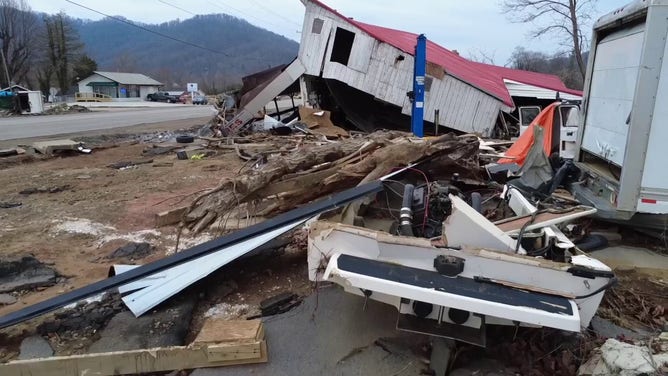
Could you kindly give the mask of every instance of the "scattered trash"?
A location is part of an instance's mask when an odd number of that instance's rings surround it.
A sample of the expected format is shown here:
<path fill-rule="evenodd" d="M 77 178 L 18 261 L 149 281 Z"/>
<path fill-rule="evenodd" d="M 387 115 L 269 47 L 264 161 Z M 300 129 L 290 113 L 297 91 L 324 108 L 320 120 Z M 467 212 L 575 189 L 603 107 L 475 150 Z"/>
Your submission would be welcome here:
<path fill-rule="evenodd" d="M 142 155 L 150 157 L 150 156 L 154 156 L 168 154 L 172 152 L 177 149 L 179 149 L 182 147 L 173 145 L 174 146 L 162 146 L 152 145 L 151 147 L 147 148 L 146 148 L 142 151 Z"/>
<path fill-rule="evenodd" d="M 22 206 L 22 203 L 18 202 L 10 202 L 0 201 L 0 209 L 6 209 L 18 207 Z"/>
<path fill-rule="evenodd" d="M 108 167 L 121 170 L 140 165 L 153 163 L 153 159 L 141 159 L 143 160 L 125 161 L 121 161 L 110 164 L 106 167 Z"/>
<path fill-rule="evenodd" d="M 261 315 L 249 316 L 248 319 L 255 319 L 255 318 L 271 316 L 287 312 L 302 303 L 302 299 L 298 295 L 290 292 L 284 292 L 264 300 L 260 304 Z"/>
<path fill-rule="evenodd" d="M 0 293 L 4 293 L 34 289 L 34 288 L 47 287 L 56 284 L 58 275 L 53 268 L 48 266 L 31 256 L 26 256 L 15 260 L 0 260 Z"/>
<path fill-rule="evenodd" d="M 61 103 L 63 104 L 53 105 L 48 109 L 42 112 L 43 115 L 57 115 L 75 113 L 82 113 L 91 112 L 91 110 L 87 107 L 79 105 L 69 105 L 65 103 Z"/>
<path fill-rule="evenodd" d="M 204 314 L 205 317 L 209 317 L 229 320 L 233 319 L 237 319 L 245 315 L 250 312 L 251 308 L 248 304 L 238 304 L 220 303 L 208 309 Z"/>
<path fill-rule="evenodd" d="M 106 257 L 112 259 L 123 258 L 127 258 L 131 260 L 136 260 L 141 259 L 147 256 L 155 250 L 149 243 L 143 242 L 139 243 L 131 242 L 121 247 L 120 247 Z"/>
<path fill-rule="evenodd" d="M 6 157 L 13 156 L 26 153 L 25 152 L 25 150 L 17 147 L 17 148 L 4 149 L 0 149 L 0 157 Z"/>
<path fill-rule="evenodd" d="M 650 342 L 636 342 L 635 344 L 623 342 L 613 339 L 609 339 L 598 349 L 594 351 L 592 356 L 580 367 L 577 374 L 580 376 L 601 376 L 616 375 L 623 376 L 646 375 L 659 375 L 668 373 L 668 340 L 660 337 Z"/>
<path fill-rule="evenodd" d="M 17 302 L 17 298 L 9 294 L 5 293 L 0 293 L 0 306 L 5 305 L 11 305 Z"/>
<path fill-rule="evenodd" d="M 57 193 L 66 191 L 72 188 L 70 185 L 61 185 L 63 186 L 41 187 L 34 187 L 25 189 L 19 192 L 19 194 L 26 195 L 45 193 Z"/>
<path fill-rule="evenodd" d="M 84 154 L 90 154 L 92 151 L 92 149 L 84 147 L 81 143 L 77 148 L 78 151 Z"/>
<path fill-rule="evenodd" d="M 180 135 L 176 137 L 176 142 L 179 143 L 192 143 L 194 142 L 194 138 L 193 136 L 185 135 Z"/>

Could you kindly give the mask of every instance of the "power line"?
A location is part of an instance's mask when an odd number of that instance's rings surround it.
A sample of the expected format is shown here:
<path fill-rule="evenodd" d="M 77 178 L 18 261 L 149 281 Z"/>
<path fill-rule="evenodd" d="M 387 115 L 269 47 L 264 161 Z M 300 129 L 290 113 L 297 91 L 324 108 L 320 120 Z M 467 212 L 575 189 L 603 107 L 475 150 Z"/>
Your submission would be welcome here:
<path fill-rule="evenodd" d="M 250 0 L 258 6 L 270 13 L 290 23 L 294 24 L 298 26 L 302 26 L 302 24 L 294 21 L 294 20 L 288 18 L 276 12 L 272 9 L 266 6 L 259 1 L 254 0 Z"/>
<path fill-rule="evenodd" d="M 208 3 L 217 7 L 225 11 L 228 11 L 227 7 L 228 8 L 248 17 L 252 18 L 262 23 L 266 24 L 270 24 L 276 27 L 280 28 L 284 27 L 282 26 L 257 17 L 253 15 L 240 10 L 220 1 L 220 3 L 224 5 L 225 7 L 221 6 L 218 2 L 208 1 Z"/>
<path fill-rule="evenodd" d="M 231 56 L 224 52 L 211 49 L 207 47 L 199 45 L 183 40 L 179 39 L 157 31 L 153 30 L 147 28 L 124 19 L 106 14 L 70 0 L 64 0 L 67 2 L 104 16 L 115 20 L 131 26 L 135 27 L 147 32 L 181 43 L 197 48 L 208 51 L 214 53 L 223 55 L 228 57 Z"/>
<path fill-rule="evenodd" d="M 194 16 L 198 15 L 190 11 L 180 7 L 174 4 L 172 4 L 163 0 L 158 0 L 159 2 L 177 9 L 192 15 Z"/>

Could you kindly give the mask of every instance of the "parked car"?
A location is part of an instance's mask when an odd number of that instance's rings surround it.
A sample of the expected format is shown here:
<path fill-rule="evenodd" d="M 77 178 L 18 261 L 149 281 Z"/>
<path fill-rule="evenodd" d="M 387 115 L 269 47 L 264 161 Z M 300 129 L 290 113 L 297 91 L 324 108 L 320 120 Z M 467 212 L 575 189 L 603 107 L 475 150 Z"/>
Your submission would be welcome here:
<path fill-rule="evenodd" d="M 198 104 L 203 105 L 207 105 L 208 104 L 208 100 L 206 96 L 200 95 L 195 95 L 193 99 L 193 104 L 197 105 Z"/>
<path fill-rule="evenodd" d="M 155 92 L 157 93 L 148 94 L 146 99 L 149 101 L 160 101 L 170 103 L 175 103 L 180 102 L 180 98 L 178 96 L 172 95 L 167 92 Z"/>

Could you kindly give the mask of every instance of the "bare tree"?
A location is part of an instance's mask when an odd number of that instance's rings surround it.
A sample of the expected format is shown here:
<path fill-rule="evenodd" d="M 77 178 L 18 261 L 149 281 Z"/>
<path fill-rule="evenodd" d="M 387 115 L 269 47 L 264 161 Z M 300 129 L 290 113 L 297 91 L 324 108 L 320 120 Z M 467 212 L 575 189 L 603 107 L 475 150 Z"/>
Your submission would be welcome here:
<path fill-rule="evenodd" d="M 545 53 L 534 51 L 530 51 L 518 46 L 513 52 L 510 57 L 509 62 L 510 67 L 514 69 L 543 73 L 554 73 L 549 71 L 549 66 L 548 66 L 550 57 Z"/>
<path fill-rule="evenodd" d="M 44 69 L 45 77 L 49 71 L 49 81 L 51 73 L 55 77 L 56 83 L 61 92 L 61 95 L 66 95 L 72 85 L 73 66 L 75 59 L 80 56 L 83 46 L 79 39 L 78 35 L 72 26 L 69 18 L 62 12 L 55 15 L 45 17 L 44 20 L 46 30 L 47 58 L 46 66 Z"/>
<path fill-rule="evenodd" d="M 8 81 L 25 83 L 30 69 L 30 65 L 34 56 L 35 28 L 38 20 L 24 0 L 0 0 L 0 40 L 2 43 L 1 51 L 4 56 L 4 61 L 0 62 L 3 66 L 3 73 L 0 77 L 0 81 L 3 86 L 12 84 Z"/>
<path fill-rule="evenodd" d="M 551 34 L 559 37 L 562 45 L 567 46 L 572 50 L 576 60 L 580 74 L 584 78 L 586 71 L 586 66 L 583 56 L 583 48 L 586 44 L 586 34 L 581 31 L 589 24 L 597 0 L 503 0 L 502 9 L 512 22 L 536 24 L 536 28 L 532 33 L 533 38 Z"/>
<path fill-rule="evenodd" d="M 496 50 L 490 52 L 479 48 L 475 48 L 477 49 L 469 51 L 467 58 L 472 61 L 487 64 L 496 65 L 495 58 Z"/>

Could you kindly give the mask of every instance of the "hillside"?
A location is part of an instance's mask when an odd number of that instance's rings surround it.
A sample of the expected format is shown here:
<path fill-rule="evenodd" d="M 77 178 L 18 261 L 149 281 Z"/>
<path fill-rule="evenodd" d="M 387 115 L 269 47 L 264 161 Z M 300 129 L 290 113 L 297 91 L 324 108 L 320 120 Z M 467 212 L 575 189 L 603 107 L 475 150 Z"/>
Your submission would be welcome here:
<path fill-rule="evenodd" d="M 240 77 L 273 66 L 290 62 L 298 54 L 298 43 L 266 30 L 256 27 L 241 19 L 223 14 L 212 14 L 195 17 L 181 21 L 177 20 L 155 25 L 143 25 L 146 27 L 174 37 L 224 53 L 224 55 L 210 52 L 167 39 L 108 18 L 98 21 L 78 20 L 74 21 L 74 27 L 78 32 L 88 54 L 97 61 L 100 70 L 121 71 L 133 71 L 147 74 L 164 83 L 180 88 L 187 82 L 198 82 L 203 89 L 209 91 L 219 91 L 228 86 L 240 83 Z"/>

